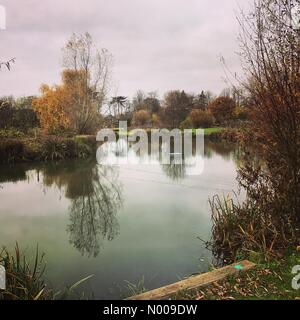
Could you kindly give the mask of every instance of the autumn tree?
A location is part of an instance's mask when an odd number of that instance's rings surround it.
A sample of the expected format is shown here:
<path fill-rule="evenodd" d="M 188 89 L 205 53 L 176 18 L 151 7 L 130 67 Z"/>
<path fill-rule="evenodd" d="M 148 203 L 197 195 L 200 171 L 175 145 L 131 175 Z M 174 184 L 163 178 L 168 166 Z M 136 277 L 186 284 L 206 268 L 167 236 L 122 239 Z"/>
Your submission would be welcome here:
<path fill-rule="evenodd" d="M 99 108 L 98 101 L 94 96 L 92 88 L 86 87 L 86 79 L 88 75 L 85 70 L 81 70 L 65 69 L 62 74 L 62 84 L 66 95 L 65 108 L 68 114 L 70 121 L 70 126 L 73 131 L 77 133 L 95 133 L 99 127 L 102 118 L 98 108 Z M 89 106 L 89 117 L 85 119 L 84 126 L 83 128 L 82 107 L 82 106 L 86 104 Z"/>
<path fill-rule="evenodd" d="M 78 134 L 85 134 L 94 133 L 99 127 L 101 116 L 100 112 L 108 93 L 111 67 L 112 57 L 105 49 L 98 49 L 94 46 L 93 41 L 90 35 L 87 33 L 83 35 L 73 34 L 63 50 L 63 57 L 65 69 L 62 73 L 62 85 L 58 85 L 53 87 L 45 86 L 41 88 L 42 95 L 34 101 L 34 106 L 40 117 L 42 128 L 49 132 L 59 130 L 71 130 Z"/>
<path fill-rule="evenodd" d="M 193 128 L 208 128 L 213 126 L 215 122 L 215 120 L 211 113 L 209 111 L 197 109 L 193 109 L 195 110 L 192 110 L 188 117 L 189 117 L 191 124 L 192 122 Z"/>
<path fill-rule="evenodd" d="M 63 131 L 67 130 L 70 126 L 70 120 L 68 112 L 66 106 L 67 100 L 67 96 L 66 92 L 62 86 L 58 86 L 50 87 L 47 85 L 42 85 L 41 90 L 41 96 L 33 100 L 33 106 L 35 110 L 38 114 L 40 123 L 42 129 L 48 133 L 55 133 L 59 131 Z"/>
<path fill-rule="evenodd" d="M 88 32 L 83 35 L 79 35 L 73 34 L 63 50 L 63 62 L 64 67 L 75 72 L 77 84 L 76 87 L 80 86 L 78 95 L 73 95 L 73 110 L 76 115 L 76 131 L 79 133 L 86 133 L 91 131 L 91 123 L 93 122 L 93 118 L 99 114 L 103 105 L 107 98 L 111 79 L 112 55 L 105 49 L 100 49 L 95 46 L 92 37 Z"/>
<path fill-rule="evenodd" d="M 98 105 L 91 93 L 93 90 L 85 86 L 87 76 L 84 70 L 67 70 L 62 71 L 62 84 L 51 87 L 44 85 L 41 88 L 41 96 L 33 100 L 34 109 L 38 112 L 42 128 L 48 132 L 54 132 L 64 130 L 70 130 L 76 133 L 83 133 L 80 129 L 82 124 L 81 109 L 81 105 L 85 103 L 89 104 L 90 113 L 94 115 L 86 121 L 86 126 L 85 133 L 94 133 L 99 126 L 101 118 L 101 116 L 98 110 Z M 87 89 L 89 93 L 85 93 Z"/>
<path fill-rule="evenodd" d="M 164 112 L 164 120 L 167 126 L 174 128 L 179 128 L 180 124 L 187 116 L 191 110 L 193 106 L 193 97 L 188 95 L 184 91 L 180 91 L 171 91 L 166 94 L 164 100 L 163 104 Z"/>
<path fill-rule="evenodd" d="M 208 108 L 210 112 L 219 124 L 225 124 L 232 120 L 233 120 L 236 106 L 235 101 L 231 98 L 227 96 L 221 96 L 212 101 L 209 105 Z"/>

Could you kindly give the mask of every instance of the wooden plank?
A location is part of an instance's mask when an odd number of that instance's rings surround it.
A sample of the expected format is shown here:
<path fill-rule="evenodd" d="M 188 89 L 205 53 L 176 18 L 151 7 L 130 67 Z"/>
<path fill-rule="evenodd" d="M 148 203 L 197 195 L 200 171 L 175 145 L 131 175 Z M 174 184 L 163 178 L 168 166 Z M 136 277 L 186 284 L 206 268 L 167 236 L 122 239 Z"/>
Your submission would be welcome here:
<path fill-rule="evenodd" d="M 224 279 L 229 276 L 233 276 L 238 274 L 243 271 L 247 271 L 255 267 L 255 264 L 249 261 L 245 260 L 244 261 L 237 263 L 202 274 L 195 276 L 189 278 L 170 285 L 165 286 L 142 294 L 135 296 L 131 297 L 126 300 L 165 300 L 173 296 L 177 293 L 181 291 L 187 291 L 202 288 L 207 286 L 213 283 Z"/>

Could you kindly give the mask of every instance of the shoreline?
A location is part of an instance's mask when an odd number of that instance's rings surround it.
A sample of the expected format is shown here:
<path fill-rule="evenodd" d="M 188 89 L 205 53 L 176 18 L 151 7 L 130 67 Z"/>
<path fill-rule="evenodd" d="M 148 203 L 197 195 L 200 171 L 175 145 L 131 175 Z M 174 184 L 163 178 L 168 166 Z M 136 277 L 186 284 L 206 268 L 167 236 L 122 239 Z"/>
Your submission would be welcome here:
<path fill-rule="evenodd" d="M 60 136 L 54 135 L 42 135 L 34 138 L 26 137 L 3 137 L 0 143 L 0 165 L 7 164 L 27 163 L 40 162 L 57 161 L 69 159 L 81 159 L 90 157 L 96 150 L 97 143 L 95 135 Z M 205 133 L 204 138 L 214 142 L 223 142 L 237 143 L 239 140 L 239 129 L 235 128 L 209 128 L 204 130 Z M 132 130 L 129 130 L 122 135 L 129 136 Z M 118 135 L 119 135 L 119 129 L 111 129 Z M 154 129 L 145 129 L 148 134 Z M 193 136 L 195 136 L 195 129 L 193 129 Z"/>

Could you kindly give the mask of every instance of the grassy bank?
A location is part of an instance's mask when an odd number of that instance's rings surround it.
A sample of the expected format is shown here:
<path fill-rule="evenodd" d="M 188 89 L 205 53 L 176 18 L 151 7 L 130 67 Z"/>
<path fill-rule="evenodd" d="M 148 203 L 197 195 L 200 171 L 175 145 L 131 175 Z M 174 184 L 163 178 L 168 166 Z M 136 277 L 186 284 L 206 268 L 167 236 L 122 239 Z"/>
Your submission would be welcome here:
<path fill-rule="evenodd" d="M 47 161 L 67 159 L 85 158 L 94 154 L 96 147 L 96 140 L 95 136 L 66 136 L 40 135 L 33 138 L 20 132 L 13 132 L 9 135 L 5 130 L 4 134 L 0 132 L 0 164 L 40 161 Z M 225 141 L 234 142 L 238 141 L 238 129 L 229 129 L 218 127 L 213 128 L 208 128 L 204 129 L 205 137 L 213 141 Z M 124 132 L 120 134 L 118 129 L 114 129 L 116 134 L 128 136 L 132 135 L 132 131 Z M 146 129 L 147 133 L 151 133 L 151 129 Z M 193 129 L 193 133 L 196 134 L 196 129 Z"/>
<path fill-rule="evenodd" d="M 220 132 L 226 128 L 223 127 L 214 127 L 210 128 L 206 128 L 204 129 L 205 133 L 205 134 L 209 134 L 217 132 Z M 151 130 L 161 130 L 158 128 L 144 128 L 144 130 L 145 130 L 149 133 L 151 133 Z M 119 128 L 113 128 L 113 131 L 118 132 L 119 132 Z M 130 133 L 130 131 L 134 130 L 134 128 L 131 129 L 126 132 Z M 197 129 L 192 129 L 195 134 L 196 130 Z"/>
<path fill-rule="evenodd" d="M 79 136 L 71 137 L 49 136 L 44 135 L 34 138 L 30 138 L 25 136 L 17 137 L 3 137 L 0 142 L 0 163 L 2 164 L 22 162 L 43 161 L 47 161 L 80 158 L 85 158 L 95 153 L 96 145 L 96 140 L 94 136 Z"/>
<path fill-rule="evenodd" d="M 213 284 L 212 286 L 186 294 L 179 294 L 175 299 L 196 300 L 296 300 L 300 299 L 300 289 L 298 290 L 293 289 L 292 284 L 292 280 L 296 275 L 292 273 L 292 269 L 297 265 L 300 265 L 300 253 L 293 249 L 288 252 L 284 257 L 268 262 L 261 260 L 257 256 L 253 256 L 252 260 L 257 263 L 257 267 L 253 270 L 243 273 L 236 277 L 232 277 L 222 281 Z"/>

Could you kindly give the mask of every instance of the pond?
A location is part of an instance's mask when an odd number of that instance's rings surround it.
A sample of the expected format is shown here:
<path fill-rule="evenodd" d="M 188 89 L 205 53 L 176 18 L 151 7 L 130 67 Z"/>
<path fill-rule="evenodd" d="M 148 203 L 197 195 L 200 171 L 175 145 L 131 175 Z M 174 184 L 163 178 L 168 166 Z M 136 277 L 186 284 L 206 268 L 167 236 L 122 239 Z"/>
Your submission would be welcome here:
<path fill-rule="evenodd" d="M 197 237 L 207 240 L 210 238 L 211 224 L 208 199 L 216 194 L 227 194 L 237 189 L 236 175 L 237 159 L 237 150 L 234 146 L 222 143 L 205 142 L 204 171 L 201 176 L 187 176 L 183 166 L 162 164 L 140 165 L 102 166 L 97 164 L 95 159 L 68 161 L 44 164 L 21 164 L 0 167 L 0 245 L 12 249 L 17 241 L 27 255 L 34 255 L 37 243 L 40 251 L 45 253 L 47 282 L 58 290 L 90 275 L 94 276 L 81 285 L 80 289 L 97 299 L 121 299 L 126 292 L 126 281 L 135 284 L 142 281 L 148 290 L 177 281 L 194 273 L 207 270 L 212 261 L 211 254 Z"/>

